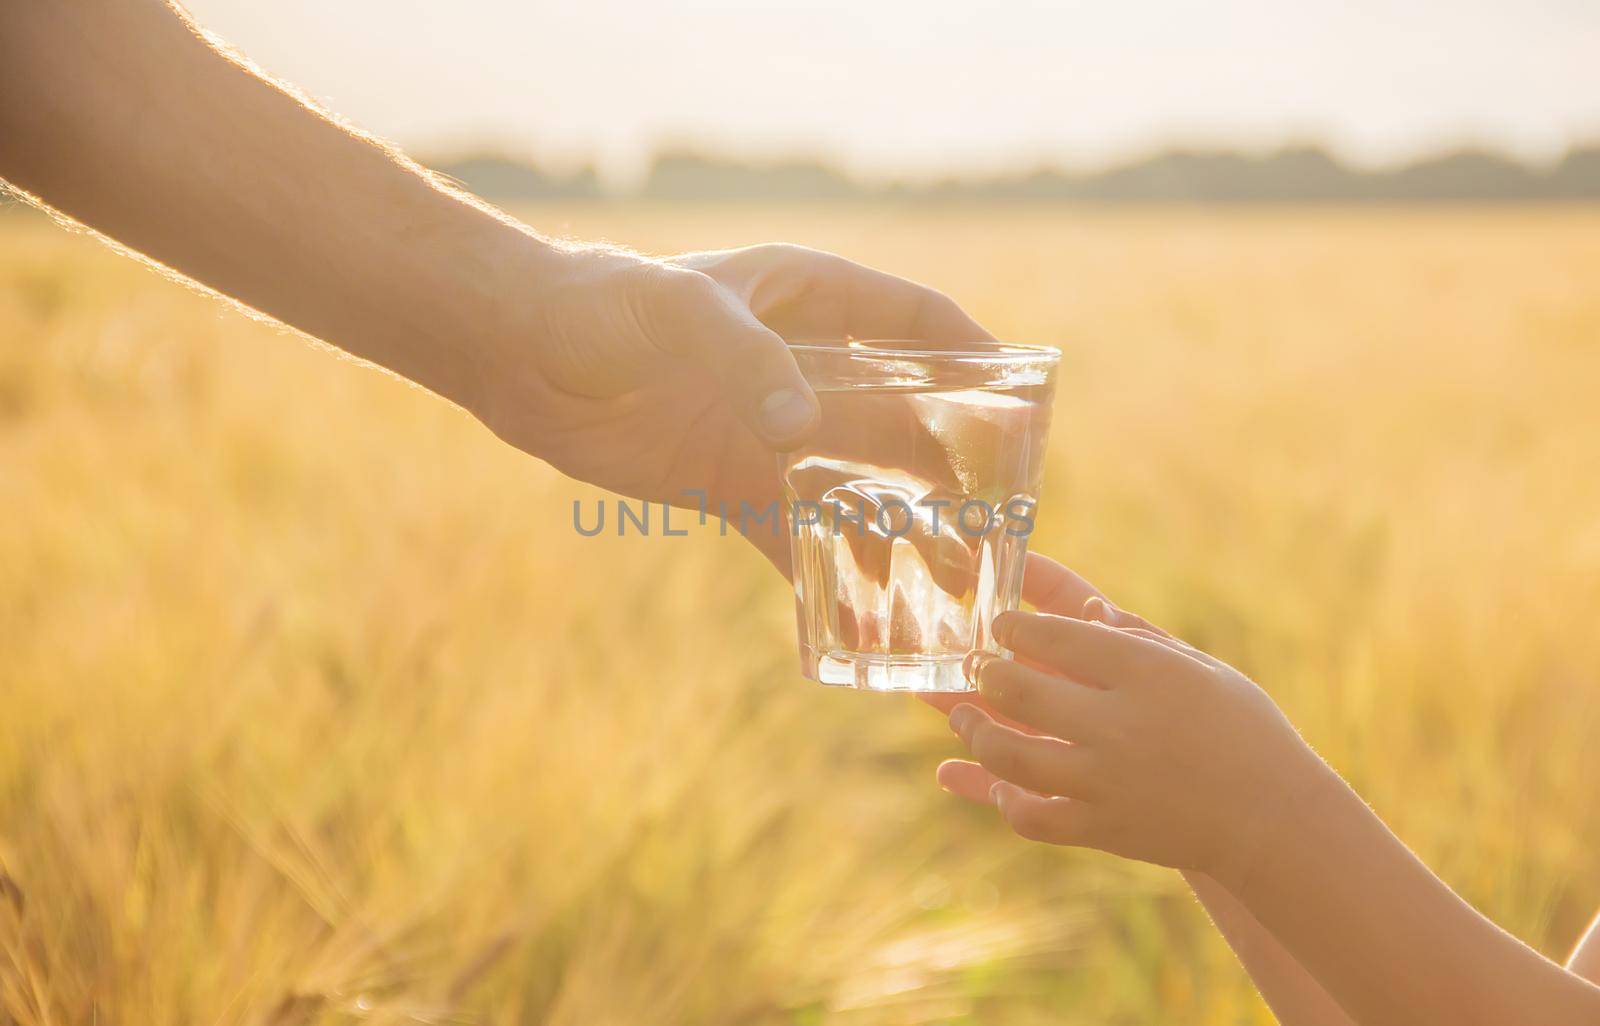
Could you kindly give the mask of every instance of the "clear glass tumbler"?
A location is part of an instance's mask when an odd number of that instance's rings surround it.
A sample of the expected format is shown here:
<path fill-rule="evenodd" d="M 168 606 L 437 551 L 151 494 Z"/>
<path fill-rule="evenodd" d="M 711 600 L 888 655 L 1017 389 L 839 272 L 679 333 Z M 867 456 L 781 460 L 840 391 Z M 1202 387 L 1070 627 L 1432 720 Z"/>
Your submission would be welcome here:
<path fill-rule="evenodd" d="M 914 341 L 829 341 L 792 344 L 791 349 L 822 405 L 822 428 L 807 445 L 780 458 L 791 535 L 802 673 L 823 684 L 884 691 L 970 691 L 962 663 L 975 650 L 999 651 L 990 628 L 995 615 L 1018 607 L 1028 536 L 1033 528 L 1059 355 L 1053 348 L 994 343 L 942 348 Z"/>

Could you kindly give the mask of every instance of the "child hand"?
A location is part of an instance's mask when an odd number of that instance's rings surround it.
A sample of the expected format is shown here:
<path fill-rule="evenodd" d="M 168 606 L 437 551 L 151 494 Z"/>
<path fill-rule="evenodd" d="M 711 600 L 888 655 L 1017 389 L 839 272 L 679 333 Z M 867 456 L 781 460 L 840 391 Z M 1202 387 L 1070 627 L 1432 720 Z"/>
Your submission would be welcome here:
<path fill-rule="evenodd" d="M 1007 613 L 995 619 L 996 637 L 1030 665 L 990 655 L 979 657 L 973 673 L 986 708 L 963 702 L 950 711 L 950 723 L 978 762 L 941 765 L 940 780 L 950 790 L 997 805 L 1008 824 L 1022 837 L 1054 843 L 1092 847 L 1131 858 L 1232 878 L 1244 872 L 1272 822 L 1303 789 L 1330 773 L 1262 690 L 1234 669 L 1092 595 L 1083 603 L 1081 619 L 1049 614 Z"/>

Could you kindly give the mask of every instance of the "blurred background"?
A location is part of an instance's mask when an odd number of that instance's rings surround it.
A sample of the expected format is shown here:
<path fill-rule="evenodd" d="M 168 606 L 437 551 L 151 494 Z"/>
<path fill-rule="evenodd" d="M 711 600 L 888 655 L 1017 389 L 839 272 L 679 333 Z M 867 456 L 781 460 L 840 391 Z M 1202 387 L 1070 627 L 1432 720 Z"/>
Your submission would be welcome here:
<path fill-rule="evenodd" d="M 933 766 L 957 750 L 940 717 L 906 699 L 823 690 L 796 675 L 790 592 L 737 538 L 577 537 L 571 502 L 599 497 L 499 443 L 459 410 L 188 292 L 12 203 L 0 215 L 0 1023 L 1271 1023 L 1271 1019 L 1175 874 L 1089 853 L 1030 847 L 932 785 Z M 1325 755 L 1450 884 L 1522 939 L 1561 958 L 1600 899 L 1600 428 L 1600 10 L 1590 3 L 1080 3 L 540 4 L 195 0 L 195 17 L 270 71 L 547 232 L 665 252 L 785 239 L 833 250 L 947 290 L 1001 337 L 1062 346 L 1065 357 L 1036 547 L 1076 566 L 1115 598 L 1254 675 Z"/>

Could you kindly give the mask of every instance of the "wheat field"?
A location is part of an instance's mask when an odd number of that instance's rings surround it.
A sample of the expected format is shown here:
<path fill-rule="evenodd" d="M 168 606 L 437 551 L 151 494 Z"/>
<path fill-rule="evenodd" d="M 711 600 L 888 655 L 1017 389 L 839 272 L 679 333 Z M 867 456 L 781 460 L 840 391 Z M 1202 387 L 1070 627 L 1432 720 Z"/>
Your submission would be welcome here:
<path fill-rule="evenodd" d="M 787 587 L 738 539 L 577 537 L 570 503 L 596 496 L 499 443 L 467 416 L 420 391 L 227 310 L 31 213 L 0 211 L 0 1024 L 548 1023 L 552 1024 L 1265 1023 L 1272 1021 L 1174 873 L 1089 853 L 1031 847 L 932 786 L 933 766 L 957 750 L 940 717 L 906 699 L 827 690 L 797 679 Z M 1244 209 L 593 206 L 522 210 L 541 229 L 663 252 L 783 238 L 835 250 L 946 289 L 1003 338 L 1058 344 L 1066 351 L 1036 548 L 1072 563 L 1115 597 L 1256 676 L 1314 744 L 1449 882 L 1514 933 L 1560 957 L 1600 896 L 1600 208 Z"/>

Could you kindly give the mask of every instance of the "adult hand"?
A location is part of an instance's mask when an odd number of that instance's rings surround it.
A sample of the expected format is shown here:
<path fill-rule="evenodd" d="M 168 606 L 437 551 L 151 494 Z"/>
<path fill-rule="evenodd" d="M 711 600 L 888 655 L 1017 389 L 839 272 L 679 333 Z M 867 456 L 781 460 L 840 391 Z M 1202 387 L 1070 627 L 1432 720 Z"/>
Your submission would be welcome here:
<path fill-rule="evenodd" d="M 606 249 L 569 251 L 563 268 L 537 276 L 483 365 L 480 397 L 467 405 L 500 436 L 572 476 L 629 496 L 679 505 L 763 509 L 782 497 L 775 450 L 793 447 L 819 429 L 819 406 L 783 340 L 787 338 L 889 338 L 947 344 L 992 338 L 950 299 L 928 288 L 804 246 L 769 244 L 733 250 L 689 254 L 658 260 Z M 749 532 L 750 539 L 782 569 L 788 566 L 788 534 L 763 527 Z"/>

